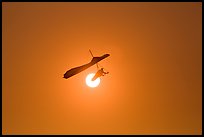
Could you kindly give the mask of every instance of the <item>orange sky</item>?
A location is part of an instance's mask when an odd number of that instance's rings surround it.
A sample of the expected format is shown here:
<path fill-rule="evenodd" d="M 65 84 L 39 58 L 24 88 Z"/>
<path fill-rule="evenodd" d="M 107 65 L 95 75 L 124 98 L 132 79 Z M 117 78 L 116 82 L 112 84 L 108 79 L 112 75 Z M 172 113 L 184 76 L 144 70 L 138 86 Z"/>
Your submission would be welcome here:
<path fill-rule="evenodd" d="M 133 3 L 40 3 L 2 2 L 2 39 L 2 61 L 3 65 L 2 90 L 2 121 L 2 134 L 202 134 L 202 91 L 201 83 L 202 65 L 201 61 L 202 53 L 202 2 L 172 3 L 141 3 L 137 2 Z M 68 79 L 63 79 L 63 74 L 71 68 L 88 63 L 92 58 L 89 51 L 90 48 L 96 57 L 109 52 L 110 56 L 99 63 L 111 73 L 101 78 L 100 86 L 92 89 L 85 84 L 85 77 L 90 73 L 96 71 L 96 65 Z"/>

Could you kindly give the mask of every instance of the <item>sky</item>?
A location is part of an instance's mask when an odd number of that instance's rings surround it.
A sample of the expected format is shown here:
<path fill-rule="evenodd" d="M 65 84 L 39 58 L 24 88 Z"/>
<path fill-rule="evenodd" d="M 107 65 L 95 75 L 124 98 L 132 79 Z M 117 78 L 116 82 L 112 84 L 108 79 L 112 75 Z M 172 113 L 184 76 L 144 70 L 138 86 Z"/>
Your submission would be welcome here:
<path fill-rule="evenodd" d="M 132 2 L 111 3 L 99 2 L 95 3 L 89 2 L 46 3 L 40 2 L 2 2 L 2 134 L 137 134 L 189 134 L 198 135 L 202 134 L 202 59 L 202 2 L 170 3 Z M 100 86 L 93 88 L 88 87 L 85 82 L 86 75 L 97 72 L 96 65 L 68 79 L 62 78 L 64 73 L 70 69 L 90 62 L 92 58 L 89 49 L 93 52 L 94 57 L 110 53 L 109 57 L 98 63 L 110 73 L 101 78 Z"/>

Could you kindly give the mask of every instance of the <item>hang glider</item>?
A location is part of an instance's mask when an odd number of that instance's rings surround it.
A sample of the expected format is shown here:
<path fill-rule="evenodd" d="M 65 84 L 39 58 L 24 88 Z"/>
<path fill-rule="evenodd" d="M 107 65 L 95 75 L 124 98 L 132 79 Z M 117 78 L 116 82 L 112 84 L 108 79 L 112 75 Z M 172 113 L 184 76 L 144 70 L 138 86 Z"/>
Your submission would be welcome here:
<path fill-rule="evenodd" d="M 99 57 L 94 57 L 91 51 L 89 50 L 93 58 L 92 59 L 90 62 L 81 66 L 73 68 L 69 70 L 65 73 L 63 78 L 67 79 L 83 71 L 96 64 L 98 69 L 98 62 L 108 57 L 109 56 L 111 55 L 109 54 L 105 54 Z"/>

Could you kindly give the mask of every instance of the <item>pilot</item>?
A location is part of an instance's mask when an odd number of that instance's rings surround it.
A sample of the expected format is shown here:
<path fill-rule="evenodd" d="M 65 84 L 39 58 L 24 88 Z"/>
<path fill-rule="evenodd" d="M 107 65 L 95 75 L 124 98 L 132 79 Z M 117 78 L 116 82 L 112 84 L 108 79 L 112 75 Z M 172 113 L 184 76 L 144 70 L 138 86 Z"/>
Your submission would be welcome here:
<path fill-rule="evenodd" d="M 104 68 L 100 68 L 102 69 L 98 70 L 98 72 L 97 72 L 99 76 L 104 76 L 104 75 L 109 73 L 110 72 L 106 72 L 105 73 Z"/>
<path fill-rule="evenodd" d="M 102 69 L 98 70 L 94 77 L 92 78 L 92 82 L 93 81 L 99 77 L 104 76 L 104 75 L 109 73 L 110 72 L 106 72 L 105 73 L 104 68 L 100 68 Z"/>

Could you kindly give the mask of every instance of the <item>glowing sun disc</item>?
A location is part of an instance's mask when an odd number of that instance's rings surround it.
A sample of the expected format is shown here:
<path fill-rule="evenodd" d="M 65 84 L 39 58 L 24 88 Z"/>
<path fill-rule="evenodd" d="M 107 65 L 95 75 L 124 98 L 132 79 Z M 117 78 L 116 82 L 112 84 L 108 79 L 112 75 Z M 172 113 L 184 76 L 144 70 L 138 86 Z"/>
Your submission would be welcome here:
<path fill-rule="evenodd" d="M 94 76 L 96 74 L 93 73 L 91 73 L 87 75 L 86 79 L 86 83 L 88 86 L 93 88 L 96 87 L 100 84 L 100 78 L 97 78 L 97 79 L 93 81 L 91 80 Z"/>

